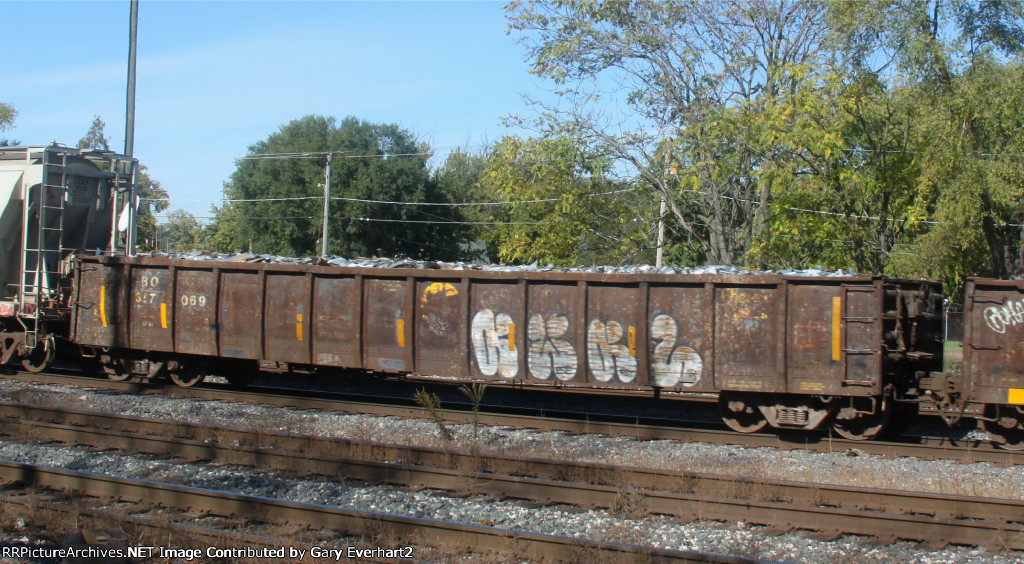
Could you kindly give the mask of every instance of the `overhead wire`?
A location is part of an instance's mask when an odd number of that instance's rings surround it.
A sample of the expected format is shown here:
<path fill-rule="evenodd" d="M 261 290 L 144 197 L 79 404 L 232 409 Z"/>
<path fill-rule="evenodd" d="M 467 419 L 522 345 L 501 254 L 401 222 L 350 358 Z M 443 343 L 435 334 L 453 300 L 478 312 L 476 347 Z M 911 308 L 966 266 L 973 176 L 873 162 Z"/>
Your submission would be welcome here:
<path fill-rule="evenodd" d="M 450 207 L 493 206 L 553 202 L 559 201 L 559 198 L 552 198 L 525 200 L 478 202 L 414 202 L 379 200 L 331 196 L 330 200 L 387 205 L 422 206 Z M 140 198 L 140 201 L 195 202 L 206 202 L 213 203 L 220 202 L 229 203 L 248 202 L 283 201 L 322 200 L 324 196 L 305 196 L 301 197 L 269 198 L 235 199 L 226 198 L 220 199 L 181 199 L 159 198 Z M 623 189 L 597 193 L 586 194 L 587 198 L 628 192 L 637 190 L 637 187 Z"/>
<path fill-rule="evenodd" d="M 409 202 L 331 196 L 330 200 L 384 205 L 452 207 L 516 205 L 559 201 L 559 198 L 551 198 L 511 201 L 471 202 Z M 361 155 L 345 155 L 343 151 L 321 151 L 314 152 L 276 153 L 250 154 L 239 160 L 303 159 L 320 158 L 328 154 L 337 155 L 341 158 L 355 159 L 366 158 L 383 158 L 407 156 L 430 156 L 434 151 L 425 152 Z M 297 197 L 271 198 L 174 199 L 166 198 L 139 198 L 143 201 L 233 203 L 279 202 L 296 201 L 322 200 L 324 196 L 298 196 Z M 551 222 L 477 222 L 401 220 L 377 218 L 333 218 L 344 220 L 419 223 L 440 223 L 474 225 L 543 225 Z M 914 220 L 903 218 L 884 218 L 875 216 L 818 210 L 788 206 L 779 206 L 785 210 L 829 216 L 892 222 L 906 222 Z M 221 216 L 227 219 L 312 219 L 312 216 Z M 845 149 L 851 152 L 880 153 L 901 153 L 916 154 L 916 151 L 899 151 L 872 149 Z M 587 194 L 588 197 L 602 196 L 628 192 L 639 189 L 635 187 L 599 193 Z M 759 205 L 762 203 L 746 199 L 729 196 L 719 196 L 723 199 Z M 922 219 L 915 222 L 932 225 L 940 225 L 946 222 Z M 219 216 L 192 216 L 198 219 L 215 219 Z M 1024 224 L 1003 224 L 1009 227 L 1024 227 Z M 994 154 L 979 154 L 983 156 L 1001 156 Z"/>
<path fill-rule="evenodd" d="M 331 217 L 332 221 L 352 221 L 398 223 L 432 224 L 475 225 L 548 225 L 556 222 L 492 222 L 478 221 L 418 220 L 392 219 L 360 217 Z M 319 219 L 319 216 L 192 216 L 196 219 Z M 152 217 L 165 219 L 170 217 L 166 214 L 156 214 Z"/>

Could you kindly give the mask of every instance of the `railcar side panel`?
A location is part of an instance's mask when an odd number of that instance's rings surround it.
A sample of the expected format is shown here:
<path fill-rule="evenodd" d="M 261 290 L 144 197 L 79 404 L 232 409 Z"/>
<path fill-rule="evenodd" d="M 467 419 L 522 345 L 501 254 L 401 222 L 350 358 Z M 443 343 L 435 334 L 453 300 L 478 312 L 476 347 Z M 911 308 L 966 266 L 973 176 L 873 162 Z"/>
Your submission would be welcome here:
<path fill-rule="evenodd" d="M 174 298 L 172 305 L 174 311 L 173 320 L 175 349 L 177 353 L 214 356 L 218 355 L 217 335 L 217 312 L 216 303 L 218 270 L 180 269 L 176 269 Z"/>
<path fill-rule="evenodd" d="M 299 273 L 268 273 L 265 278 L 266 298 L 264 321 L 264 349 L 263 358 L 284 362 L 307 364 L 311 362 L 310 343 L 310 325 L 311 275 Z"/>
<path fill-rule="evenodd" d="M 467 338 L 466 333 L 468 313 L 469 289 L 469 281 L 420 279 L 416 284 L 416 317 L 415 338 L 416 366 L 419 373 L 426 374 L 463 377 L 467 376 Z"/>
<path fill-rule="evenodd" d="M 693 285 L 652 286 L 649 291 L 648 308 L 648 338 L 649 380 L 652 385 L 684 391 L 711 391 L 715 389 L 711 369 L 713 320 L 711 303 L 712 289 L 702 284 Z"/>
<path fill-rule="evenodd" d="M 966 292 L 966 310 L 969 314 L 966 320 L 964 347 L 964 360 L 966 393 L 971 400 L 984 403 L 1024 405 L 1024 284 L 1020 281 L 1004 281 L 984 279 L 969 280 Z"/>
<path fill-rule="evenodd" d="M 784 322 L 779 305 L 776 286 L 747 286 L 729 285 L 715 288 L 714 310 L 715 322 L 714 345 L 715 353 L 715 382 L 718 389 L 760 392 L 782 392 L 786 390 L 778 384 L 784 380 L 777 361 L 781 352 L 777 327 Z"/>
<path fill-rule="evenodd" d="M 360 334 L 362 303 L 361 288 L 362 276 L 350 277 L 316 276 L 313 283 L 313 326 L 312 330 L 313 362 L 320 365 L 340 367 L 362 367 Z"/>
<path fill-rule="evenodd" d="M 75 305 L 74 336 L 77 343 L 88 346 L 107 347 L 128 346 L 127 331 L 123 306 L 127 290 L 126 281 L 122 274 L 123 266 L 116 264 L 89 263 L 80 269 L 76 291 Z"/>
<path fill-rule="evenodd" d="M 582 325 L 583 313 L 580 309 L 585 300 L 580 296 L 587 290 L 585 284 L 531 282 L 528 286 L 527 333 L 527 355 L 528 377 L 535 380 L 551 382 L 586 382 L 585 338 Z"/>
<path fill-rule="evenodd" d="M 469 323 L 469 344 L 471 351 L 472 375 L 477 378 L 509 381 L 526 377 L 527 372 L 525 307 L 527 286 L 525 282 L 489 281 L 472 281 L 470 289 L 470 309 L 472 313 Z"/>
<path fill-rule="evenodd" d="M 262 284 L 263 272 L 221 270 L 220 274 L 219 289 L 218 320 L 220 356 L 235 358 L 260 359 L 264 358 L 262 349 L 263 315 L 263 289 Z"/>
<path fill-rule="evenodd" d="M 411 308 L 407 302 L 411 297 L 408 279 L 388 279 L 366 278 L 364 282 L 364 303 L 365 318 L 361 328 L 364 336 L 363 368 L 391 372 L 410 372 L 414 370 L 411 360 L 410 348 L 413 344 L 411 319 L 409 315 Z"/>
<path fill-rule="evenodd" d="M 646 351 L 642 347 L 646 329 L 645 324 L 646 304 L 640 287 L 635 285 L 602 285 L 588 285 L 586 311 L 586 346 L 588 373 L 587 381 L 601 385 L 634 387 L 638 385 L 647 385 Z"/>
<path fill-rule="evenodd" d="M 833 395 L 845 392 L 840 387 L 844 369 L 842 362 L 843 306 L 839 285 L 801 284 L 792 284 L 789 289 L 789 307 L 787 338 L 787 357 L 790 391 L 796 393 Z"/>
<path fill-rule="evenodd" d="M 136 268 L 131 269 L 131 289 L 129 295 L 129 320 L 131 347 L 138 349 L 167 352 L 174 351 L 173 338 L 173 303 L 172 294 L 173 280 L 167 268 Z"/>

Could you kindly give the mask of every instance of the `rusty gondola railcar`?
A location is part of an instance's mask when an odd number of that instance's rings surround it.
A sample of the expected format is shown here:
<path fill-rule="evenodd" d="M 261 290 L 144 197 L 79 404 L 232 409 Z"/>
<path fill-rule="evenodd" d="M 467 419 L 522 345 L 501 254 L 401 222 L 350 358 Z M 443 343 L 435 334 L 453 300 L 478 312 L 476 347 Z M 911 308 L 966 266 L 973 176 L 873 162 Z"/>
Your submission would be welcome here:
<path fill-rule="evenodd" d="M 966 413 L 979 419 L 992 438 L 1006 448 L 1016 450 L 1024 449 L 1024 281 L 970 278 L 965 288 L 965 331 L 963 343 L 963 367 L 961 372 L 931 374 L 922 382 L 936 399 L 940 412 L 949 423 L 957 423 Z"/>
<path fill-rule="evenodd" d="M 865 276 L 826 277 L 718 274 L 637 274 L 346 267 L 188 260 L 152 257 L 77 257 L 70 340 L 97 353 L 112 378 L 168 376 L 179 385 L 194 384 L 219 363 L 268 360 L 298 365 L 567 387 L 615 388 L 645 393 L 718 392 L 723 419 L 734 429 L 747 432 L 765 428 L 814 429 L 828 424 L 845 437 L 866 438 L 879 434 L 896 410 L 925 400 L 916 380 L 941 369 L 942 295 L 938 283 Z"/>

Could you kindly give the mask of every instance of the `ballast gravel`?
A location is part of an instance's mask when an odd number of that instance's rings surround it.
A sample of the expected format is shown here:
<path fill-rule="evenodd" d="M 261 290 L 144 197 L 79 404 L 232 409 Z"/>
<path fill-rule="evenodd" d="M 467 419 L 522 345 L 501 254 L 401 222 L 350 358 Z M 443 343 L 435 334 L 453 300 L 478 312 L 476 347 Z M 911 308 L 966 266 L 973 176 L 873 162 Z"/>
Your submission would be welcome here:
<path fill-rule="evenodd" d="M 706 521 L 683 522 L 674 518 L 649 514 L 627 501 L 614 511 L 565 506 L 538 506 L 513 500 L 493 500 L 478 496 L 455 496 L 432 490 L 417 491 L 338 480 L 300 479 L 244 468 L 211 464 L 195 464 L 77 448 L 0 442 L 0 458 L 23 462 L 370 511 L 494 526 L 502 528 L 791 562 L 884 562 L 896 560 L 927 563 L 1024 563 L 1024 552 L 996 553 L 980 548 L 958 546 L 934 551 L 904 542 L 880 546 L 856 536 L 823 542 L 803 533 L 770 534 L 765 527 Z M 1024 499 L 1024 468 L 979 463 L 971 464 L 903 458 L 891 459 L 850 450 L 828 453 L 762 448 L 755 449 L 668 441 L 639 441 L 623 438 L 482 427 L 476 430 L 482 449 L 562 459 L 566 458 L 687 470 L 710 471 L 818 482 L 933 491 Z M 143 396 L 0 380 L 0 400 L 49 405 L 74 406 L 130 415 L 333 436 L 441 446 L 439 429 L 434 422 L 154 396 Z M 457 447 L 469 447 L 474 433 L 471 425 L 448 425 Z"/>

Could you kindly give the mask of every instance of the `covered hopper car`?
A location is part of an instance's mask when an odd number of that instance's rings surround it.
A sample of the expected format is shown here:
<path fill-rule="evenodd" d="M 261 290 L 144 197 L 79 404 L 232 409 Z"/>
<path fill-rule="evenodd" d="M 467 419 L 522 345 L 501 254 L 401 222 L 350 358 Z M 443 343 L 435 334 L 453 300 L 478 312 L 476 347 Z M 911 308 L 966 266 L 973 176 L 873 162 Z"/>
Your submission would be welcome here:
<path fill-rule="evenodd" d="M 75 253 L 121 253 L 130 242 L 133 207 L 123 205 L 132 201 L 138 164 L 134 159 L 107 151 L 84 151 L 55 145 L 33 147 L 0 147 L 0 365 L 19 359 L 28 370 L 40 371 L 53 359 L 56 337 L 66 337 L 70 312 L 71 256 Z"/>

